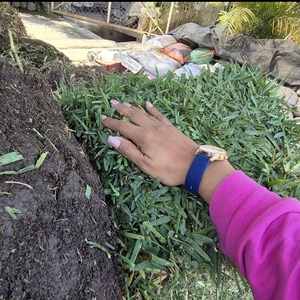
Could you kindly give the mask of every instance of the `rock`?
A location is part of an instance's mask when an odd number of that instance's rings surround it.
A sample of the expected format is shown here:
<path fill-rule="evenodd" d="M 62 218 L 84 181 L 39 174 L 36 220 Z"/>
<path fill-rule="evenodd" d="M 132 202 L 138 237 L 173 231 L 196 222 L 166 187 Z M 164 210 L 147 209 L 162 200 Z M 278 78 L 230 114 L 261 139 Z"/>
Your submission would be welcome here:
<path fill-rule="evenodd" d="M 284 97 L 284 103 L 287 107 L 292 108 L 297 108 L 299 100 L 298 97 L 297 93 L 290 88 L 284 86 L 280 86 L 277 92 L 277 96 L 280 97 Z"/>
<path fill-rule="evenodd" d="M 294 116 L 296 117 L 300 117 L 300 96 L 298 99 L 298 106 L 296 107 L 296 111 L 293 112 Z"/>

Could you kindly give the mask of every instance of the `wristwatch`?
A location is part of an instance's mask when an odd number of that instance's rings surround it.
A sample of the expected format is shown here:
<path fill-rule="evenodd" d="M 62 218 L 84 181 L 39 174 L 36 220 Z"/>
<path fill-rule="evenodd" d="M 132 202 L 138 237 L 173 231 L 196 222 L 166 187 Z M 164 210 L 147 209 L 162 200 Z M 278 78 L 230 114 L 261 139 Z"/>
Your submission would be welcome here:
<path fill-rule="evenodd" d="M 184 186 L 186 190 L 192 193 L 193 195 L 198 196 L 199 194 L 199 187 L 203 176 L 209 164 L 209 163 L 213 162 L 217 160 L 227 160 L 228 157 L 226 151 L 223 149 L 215 146 L 209 145 L 200 145 L 195 153 L 195 157 L 188 171 L 185 182 Z"/>

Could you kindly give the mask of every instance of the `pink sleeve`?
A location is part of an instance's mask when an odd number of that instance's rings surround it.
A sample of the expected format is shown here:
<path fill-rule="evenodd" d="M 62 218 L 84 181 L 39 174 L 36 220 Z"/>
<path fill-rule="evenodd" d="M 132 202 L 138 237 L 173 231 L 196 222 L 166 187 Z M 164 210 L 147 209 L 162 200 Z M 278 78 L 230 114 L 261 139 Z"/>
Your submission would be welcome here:
<path fill-rule="evenodd" d="M 226 178 L 219 186 L 212 197 L 210 205 L 210 214 L 219 236 L 221 249 L 237 266 L 240 271 L 250 284 L 255 300 L 300 300 L 300 202 L 293 198 L 283 198 L 263 187 L 248 177 L 242 171 L 235 171 Z"/>

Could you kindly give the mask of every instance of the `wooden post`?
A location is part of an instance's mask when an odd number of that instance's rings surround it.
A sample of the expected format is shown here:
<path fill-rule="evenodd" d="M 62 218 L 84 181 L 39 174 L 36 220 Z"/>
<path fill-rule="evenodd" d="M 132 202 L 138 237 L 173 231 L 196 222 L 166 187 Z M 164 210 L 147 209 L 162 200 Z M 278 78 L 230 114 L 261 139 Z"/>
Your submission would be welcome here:
<path fill-rule="evenodd" d="M 166 28 L 165 33 L 166 35 L 169 30 L 170 24 L 170 23 L 173 11 L 174 6 L 174 2 L 171 2 L 171 5 L 169 14 Z"/>
<path fill-rule="evenodd" d="M 112 2 L 108 2 L 108 8 L 107 19 L 107 23 L 111 23 L 110 22 L 111 8 Z"/>

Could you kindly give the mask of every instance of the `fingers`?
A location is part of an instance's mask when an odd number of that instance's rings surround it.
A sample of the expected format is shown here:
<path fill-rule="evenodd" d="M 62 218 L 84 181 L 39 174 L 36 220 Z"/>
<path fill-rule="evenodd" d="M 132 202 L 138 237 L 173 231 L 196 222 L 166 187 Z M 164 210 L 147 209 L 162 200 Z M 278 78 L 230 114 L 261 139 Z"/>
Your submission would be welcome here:
<path fill-rule="evenodd" d="M 158 120 L 167 125 L 172 125 L 168 118 L 163 115 L 153 106 L 151 102 L 147 101 L 146 104 L 147 111 Z"/>
<path fill-rule="evenodd" d="M 116 110 L 120 114 L 128 118 L 130 122 L 124 120 L 120 120 L 109 117 L 103 115 L 101 116 L 103 125 L 109 128 L 114 131 L 118 132 L 122 135 L 131 140 L 138 145 L 141 141 L 141 137 L 140 133 L 141 127 L 139 126 L 150 128 L 153 126 L 157 127 L 163 124 L 166 125 L 174 125 L 164 116 L 148 101 L 146 103 L 147 112 L 135 106 L 133 106 L 126 102 L 124 103 L 120 103 L 116 100 L 110 100 L 111 104 Z"/>
<path fill-rule="evenodd" d="M 115 108 L 118 113 L 128 118 L 133 124 L 140 125 L 145 124 L 145 122 L 148 122 L 150 117 L 151 117 L 147 112 L 141 109 L 126 102 L 124 103 L 120 103 L 116 100 L 111 100 L 110 102 L 113 108 Z"/>
<path fill-rule="evenodd" d="M 119 120 L 109 117 L 102 115 L 101 116 L 101 120 L 103 125 L 108 128 L 112 130 L 120 133 L 130 139 L 131 139 L 134 137 L 136 129 L 136 125 L 133 124 L 129 122 L 127 122 L 123 120 Z"/>
<path fill-rule="evenodd" d="M 146 171 L 147 173 L 148 166 L 147 168 L 149 158 L 138 149 L 137 146 L 130 141 L 126 139 L 121 137 L 109 136 L 107 142 L 112 146 L 122 155 L 137 165 L 142 171 Z"/>
<path fill-rule="evenodd" d="M 116 100 L 111 100 L 111 105 L 116 109 L 119 114 L 123 115 L 129 119 L 133 124 L 140 125 L 144 125 L 149 121 L 156 121 L 156 120 L 163 123 L 167 125 L 172 125 L 168 118 L 163 115 L 153 106 L 151 102 L 147 101 L 146 100 L 146 104 L 147 112 L 141 109 L 126 102 L 124 103 L 120 103 Z"/>

